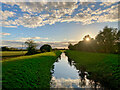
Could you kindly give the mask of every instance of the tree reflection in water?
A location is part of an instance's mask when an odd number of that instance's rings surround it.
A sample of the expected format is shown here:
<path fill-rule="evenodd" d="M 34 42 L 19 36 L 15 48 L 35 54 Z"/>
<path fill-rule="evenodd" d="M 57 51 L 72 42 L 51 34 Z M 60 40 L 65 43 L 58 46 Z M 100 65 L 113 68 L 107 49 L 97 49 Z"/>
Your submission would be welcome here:
<path fill-rule="evenodd" d="M 68 56 L 68 62 L 71 67 L 72 65 L 72 61 Z"/>
<path fill-rule="evenodd" d="M 87 78 L 89 75 L 86 71 L 86 70 L 85 66 L 79 65 L 77 64 L 79 63 L 76 63 L 68 57 L 64 54 L 66 53 L 62 53 L 58 58 L 54 64 L 52 68 L 52 76 L 50 86 L 51 84 L 51 88 L 96 88 L 94 89 L 101 87 L 98 85 L 100 84 L 96 82 Z"/>
<path fill-rule="evenodd" d="M 79 70 L 78 72 L 81 79 L 81 82 L 79 83 L 80 87 L 86 87 L 88 83 L 88 85 L 92 88 L 95 88 L 95 90 L 98 90 L 96 89 L 102 87 L 99 85 L 101 84 L 96 81 L 90 80 L 89 78 L 89 82 L 87 78 L 89 75 L 87 71 L 86 73 L 86 68 L 84 66 L 80 66 L 79 68 L 78 66 Z"/>
<path fill-rule="evenodd" d="M 99 85 L 101 84 L 96 81 L 90 80 L 87 79 L 88 75 L 89 76 L 88 72 L 86 72 L 86 70 L 85 66 L 77 64 L 72 60 L 68 57 L 68 62 L 70 66 L 74 65 L 79 71 L 78 71 L 80 78 L 79 86 L 82 88 L 84 88 L 88 86 L 92 87 L 90 88 L 96 88 L 94 89 L 96 90 L 96 89 L 102 87 Z"/>

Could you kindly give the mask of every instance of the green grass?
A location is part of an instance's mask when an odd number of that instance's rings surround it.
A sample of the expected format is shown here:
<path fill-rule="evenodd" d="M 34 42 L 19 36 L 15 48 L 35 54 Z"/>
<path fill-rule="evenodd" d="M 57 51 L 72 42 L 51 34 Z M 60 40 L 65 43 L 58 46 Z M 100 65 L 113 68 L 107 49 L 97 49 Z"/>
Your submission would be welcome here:
<path fill-rule="evenodd" d="M 4 88 L 49 88 L 50 86 L 51 74 L 50 69 L 51 69 L 53 64 L 57 58 L 60 54 L 62 52 L 58 51 L 53 51 L 55 52 L 49 52 L 38 54 L 27 56 L 23 56 L 10 59 L 6 59 L 8 60 L 2 62 L 2 83 L 3 81 L 2 86 Z"/>
<path fill-rule="evenodd" d="M 89 78 L 99 82 L 106 87 L 111 88 L 118 88 L 118 84 L 120 81 L 120 67 L 117 66 L 120 66 L 120 64 L 118 60 L 119 59 L 118 55 L 113 54 L 109 54 L 97 53 L 83 52 L 75 51 L 67 50 L 66 52 L 70 59 L 74 60 L 77 64 L 76 65 L 77 69 L 80 69 L 84 67 L 86 71 L 90 73 L 90 74 Z"/>
<path fill-rule="evenodd" d="M 3 51 L 1 52 L 0 53 L 0 57 L 1 55 L 3 60 L 15 57 L 24 55 L 28 52 L 26 51 Z"/>

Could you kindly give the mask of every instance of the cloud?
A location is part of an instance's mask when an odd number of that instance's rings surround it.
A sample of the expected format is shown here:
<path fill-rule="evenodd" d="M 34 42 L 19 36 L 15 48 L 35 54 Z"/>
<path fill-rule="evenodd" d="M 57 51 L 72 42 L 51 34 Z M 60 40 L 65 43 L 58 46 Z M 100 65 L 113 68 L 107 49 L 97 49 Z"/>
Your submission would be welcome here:
<path fill-rule="evenodd" d="M 3 27 L 13 28 L 17 28 L 17 26 L 5 26 Z"/>
<path fill-rule="evenodd" d="M 45 38 L 37 37 L 29 37 L 25 38 L 20 38 L 21 41 L 25 41 L 29 39 L 35 39 L 33 40 L 42 39 L 47 40 L 49 38 Z"/>
<path fill-rule="evenodd" d="M 13 17 L 16 13 L 8 11 L 1 11 L 4 15 L 3 17 L 2 26 L 6 27 L 11 26 L 11 27 L 18 26 L 22 25 L 22 26 L 30 28 L 34 28 L 43 26 L 48 24 L 51 25 L 55 24 L 57 22 L 74 22 L 78 23 L 79 22 L 83 24 L 83 25 L 90 24 L 98 22 L 117 22 L 119 20 L 118 17 L 118 3 L 116 6 L 116 2 L 104 2 L 100 3 L 100 6 L 100 7 L 98 7 L 94 10 L 93 8 L 97 5 L 99 6 L 97 3 L 98 2 L 79 2 L 81 3 L 73 2 L 6 2 L 6 4 L 14 5 L 18 5 L 20 9 L 21 9 L 23 14 L 14 20 L 8 20 L 8 17 Z M 80 5 L 83 8 L 79 8 Z M 89 4 L 93 4 L 89 6 L 88 6 Z M 100 8 L 103 6 L 105 8 Z M 86 8 L 87 6 L 87 10 Z M 26 13 L 27 11 L 27 15 Z"/>
<path fill-rule="evenodd" d="M 0 33 L 0 35 L 12 35 L 9 33 Z"/>
<path fill-rule="evenodd" d="M 96 7 L 94 6 L 96 5 L 91 5 L 92 8 Z"/>
<path fill-rule="evenodd" d="M 12 17 L 16 14 L 15 13 L 11 11 L 6 11 L 8 10 L 4 11 L 0 10 L 0 15 L 2 15 L 2 20 L 7 20 L 9 16 L 10 17 Z"/>
<path fill-rule="evenodd" d="M 18 42 L 24 42 L 30 39 L 35 40 L 48 40 L 48 38 L 36 37 L 21 37 L 23 38 L 18 38 L 18 40 L 6 40 L 8 41 L 12 41 L 15 42 L 13 41 Z"/>
<path fill-rule="evenodd" d="M 111 5 L 115 3 L 113 0 L 113 2 L 111 1 L 109 2 L 104 2 L 99 5 L 102 6 L 106 7 Z"/>
<path fill-rule="evenodd" d="M 69 43 L 70 43 L 74 44 L 78 42 L 79 41 L 63 41 L 65 42 L 57 41 L 35 41 L 35 43 L 39 46 L 37 48 L 39 49 L 42 45 L 47 44 L 51 45 L 53 49 L 54 48 L 68 48 Z M 25 48 L 26 47 L 24 43 L 25 43 L 25 40 L 23 39 L 19 40 L 3 40 L 2 42 L 2 46 L 6 46 L 11 47 L 21 48 L 23 43 Z"/>
<path fill-rule="evenodd" d="M 84 24 L 89 24 L 97 22 L 118 22 L 119 18 L 118 17 L 118 5 L 114 5 L 109 8 L 103 9 L 100 8 L 94 11 L 89 8 L 88 8 L 81 13 L 79 13 L 73 18 L 71 18 L 77 21 L 82 22 Z"/>

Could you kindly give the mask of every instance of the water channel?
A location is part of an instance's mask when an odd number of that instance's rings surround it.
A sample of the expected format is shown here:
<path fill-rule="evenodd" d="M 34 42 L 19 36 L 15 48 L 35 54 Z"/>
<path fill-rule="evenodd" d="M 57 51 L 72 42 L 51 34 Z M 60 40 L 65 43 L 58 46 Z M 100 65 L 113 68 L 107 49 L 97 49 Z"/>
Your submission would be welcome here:
<path fill-rule="evenodd" d="M 52 72 L 52 77 L 51 81 L 50 85 L 51 83 L 51 88 L 100 88 L 100 85 L 95 83 L 93 80 L 89 80 L 87 77 L 89 74 L 87 72 L 83 72 L 76 69 L 75 64 L 74 62 L 69 60 L 69 58 L 64 54 L 66 53 L 62 53 L 55 63 L 54 62 L 53 68 L 51 72 Z"/>

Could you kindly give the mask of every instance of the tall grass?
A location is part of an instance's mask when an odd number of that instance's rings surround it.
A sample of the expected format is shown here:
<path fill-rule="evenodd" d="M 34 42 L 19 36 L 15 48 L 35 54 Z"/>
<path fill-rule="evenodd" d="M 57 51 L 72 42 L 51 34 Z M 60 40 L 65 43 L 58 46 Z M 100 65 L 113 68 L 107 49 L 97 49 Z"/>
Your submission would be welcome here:
<path fill-rule="evenodd" d="M 50 52 L 44 53 L 28 56 L 23 56 L 11 59 L 5 60 L 7 61 L 2 62 L 2 74 L 3 72 L 2 79 L 2 85 L 4 89 L 7 88 L 49 88 L 50 86 L 51 73 L 50 70 L 53 64 L 57 58 L 60 54 L 62 52 L 58 51 L 53 51 L 55 52 Z"/>

